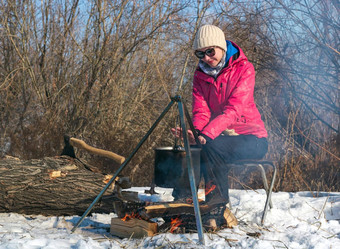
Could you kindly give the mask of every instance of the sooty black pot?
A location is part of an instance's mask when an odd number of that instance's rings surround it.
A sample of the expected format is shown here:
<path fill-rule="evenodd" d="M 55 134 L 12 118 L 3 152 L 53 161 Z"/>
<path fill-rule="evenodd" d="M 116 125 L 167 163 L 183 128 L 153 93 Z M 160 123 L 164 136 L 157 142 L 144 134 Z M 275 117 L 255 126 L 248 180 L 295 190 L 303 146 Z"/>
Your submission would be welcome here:
<path fill-rule="evenodd" d="M 186 159 L 186 150 L 182 147 L 159 147 L 154 149 L 155 151 L 155 174 L 154 179 L 156 186 L 168 188 L 174 188 L 173 195 L 176 199 L 186 196 L 190 196 L 191 192 Z M 191 148 L 192 165 L 193 165 L 195 177 L 196 187 L 198 186 L 200 178 L 200 148 Z"/>

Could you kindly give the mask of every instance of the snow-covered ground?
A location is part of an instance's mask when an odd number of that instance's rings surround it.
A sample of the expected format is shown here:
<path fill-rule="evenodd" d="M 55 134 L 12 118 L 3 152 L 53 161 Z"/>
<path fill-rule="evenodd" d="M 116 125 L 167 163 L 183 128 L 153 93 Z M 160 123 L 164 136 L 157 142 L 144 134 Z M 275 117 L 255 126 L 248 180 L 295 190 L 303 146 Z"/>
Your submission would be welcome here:
<path fill-rule="evenodd" d="M 21 215 L 13 213 L 0 213 L 0 249 L 63 249 L 70 248 L 75 249 L 132 248 L 248 248 L 271 249 L 275 248 L 304 249 L 333 249 L 340 248 L 340 193 L 317 193 L 305 192 L 290 193 L 282 192 L 272 194 L 273 208 L 268 213 L 264 227 L 259 226 L 265 201 L 265 190 L 252 191 L 240 190 L 231 190 L 232 211 L 238 219 L 239 225 L 232 229 L 225 229 L 215 233 L 205 233 L 205 246 L 197 244 L 198 240 L 198 233 L 188 234 L 176 234 L 166 233 L 142 239 L 121 239 L 110 235 L 109 230 L 111 219 L 116 214 L 94 214 L 85 218 L 78 229 L 72 234 L 71 230 L 80 218 L 80 216 L 52 217 Z M 171 201 L 171 189 L 155 188 L 160 195 L 151 197 L 143 193 L 147 188 L 133 188 L 129 190 L 140 192 L 140 198 L 155 201 Z"/>

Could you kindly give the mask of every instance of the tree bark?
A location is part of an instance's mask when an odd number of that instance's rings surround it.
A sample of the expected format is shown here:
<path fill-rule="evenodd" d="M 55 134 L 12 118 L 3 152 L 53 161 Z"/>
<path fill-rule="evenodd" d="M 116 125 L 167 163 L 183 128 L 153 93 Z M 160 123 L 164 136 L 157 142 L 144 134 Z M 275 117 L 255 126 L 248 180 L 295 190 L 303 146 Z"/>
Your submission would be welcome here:
<path fill-rule="evenodd" d="M 105 175 L 101 173 L 91 171 L 78 160 L 65 156 L 59 157 L 48 157 L 41 159 L 26 160 L 10 159 L 0 160 L 0 212 L 14 212 L 23 214 L 60 215 L 82 215 L 110 179 L 111 175 Z M 112 186 L 106 192 L 98 203 L 93 209 L 92 212 L 108 213 L 113 212 Z"/>

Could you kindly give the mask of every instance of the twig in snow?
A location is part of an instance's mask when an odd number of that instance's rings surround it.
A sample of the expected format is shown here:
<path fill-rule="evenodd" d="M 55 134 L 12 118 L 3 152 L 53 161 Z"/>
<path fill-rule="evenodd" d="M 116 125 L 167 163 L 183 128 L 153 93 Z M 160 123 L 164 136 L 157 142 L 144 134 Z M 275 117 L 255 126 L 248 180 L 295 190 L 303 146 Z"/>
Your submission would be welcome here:
<path fill-rule="evenodd" d="M 289 249 L 288 247 L 283 241 L 279 240 L 275 240 L 263 239 L 263 240 L 267 241 L 278 242 L 283 244 L 284 248 Z"/>
<path fill-rule="evenodd" d="M 166 237 L 163 239 L 166 240 L 166 241 L 171 248 L 175 248 L 173 244 L 172 245 L 171 241 Z"/>
<path fill-rule="evenodd" d="M 329 197 L 328 195 L 324 203 L 322 208 L 319 213 L 318 219 L 322 218 L 321 217 L 321 215 L 324 211 L 326 205 L 329 198 Z"/>

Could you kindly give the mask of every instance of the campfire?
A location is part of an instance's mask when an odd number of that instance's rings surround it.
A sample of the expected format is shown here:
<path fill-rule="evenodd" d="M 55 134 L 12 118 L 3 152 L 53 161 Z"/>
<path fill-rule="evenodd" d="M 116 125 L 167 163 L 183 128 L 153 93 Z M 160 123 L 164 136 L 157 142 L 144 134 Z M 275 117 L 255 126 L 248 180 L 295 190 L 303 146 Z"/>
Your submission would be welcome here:
<path fill-rule="evenodd" d="M 118 217 L 111 220 L 111 234 L 121 237 L 134 238 L 139 238 L 147 236 L 152 236 L 158 233 L 169 232 L 174 233 L 197 232 L 194 209 L 192 202 L 192 198 L 186 198 L 172 202 L 160 202 L 156 203 L 148 202 L 144 202 L 138 199 L 138 193 L 130 191 L 123 191 L 118 179 L 115 183 L 114 193 L 115 197 L 114 206 L 114 210 Z M 237 223 L 235 218 L 228 209 L 222 206 L 200 200 L 200 208 L 203 226 L 206 231 L 227 227 L 234 227 Z M 217 189 L 215 185 L 210 182 L 206 184 L 204 191 L 206 195 Z M 211 226 L 210 220 L 216 220 L 215 226 Z M 159 219 L 164 221 L 160 223 L 156 221 Z M 126 183 L 127 178 L 123 179 Z"/>

